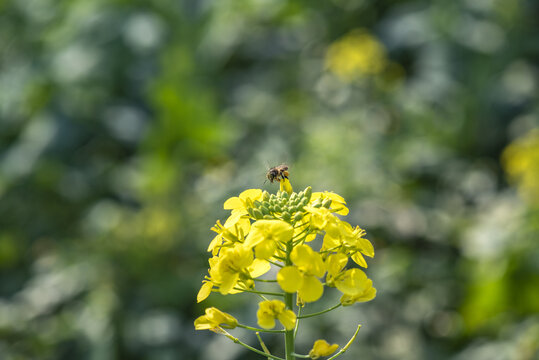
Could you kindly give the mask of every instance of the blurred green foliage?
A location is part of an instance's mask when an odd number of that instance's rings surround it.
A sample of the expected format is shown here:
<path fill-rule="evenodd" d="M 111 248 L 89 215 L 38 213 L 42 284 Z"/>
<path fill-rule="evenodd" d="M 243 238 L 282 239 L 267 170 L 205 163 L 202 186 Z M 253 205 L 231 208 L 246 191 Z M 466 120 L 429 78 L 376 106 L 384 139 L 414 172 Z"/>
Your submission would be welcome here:
<path fill-rule="evenodd" d="M 368 270 L 379 292 L 375 300 L 361 307 L 334 312 L 311 326 L 304 339 L 298 339 L 298 352 L 308 351 L 312 337 L 323 336 L 333 343 L 349 337 L 358 321 L 364 325 L 356 342 L 343 359 L 533 359 L 539 357 L 539 246 L 538 158 L 539 94 L 538 2 L 532 0 L 384 1 L 364 0 L 298 1 L 256 0 L 130 1 L 116 0 L 0 0 L 0 359 L 247 359 L 252 357 L 215 334 L 195 334 L 192 321 L 212 304 L 242 315 L 246 323 L 253 322 L 256 306 L 248 296 L 236 303 L 221 295 L 196 306 L 195 298 L 205 271 L 212 224 L 225 216 L 221 202 L 247 188 L 277 189 L 263 182 L 267 166 L 288 162 L 295 189 L 333 190 L 347 198 L 352 222 L 367 229 L 377 253 Z M 266 343 L 278 347 L 279 338 Z"/>

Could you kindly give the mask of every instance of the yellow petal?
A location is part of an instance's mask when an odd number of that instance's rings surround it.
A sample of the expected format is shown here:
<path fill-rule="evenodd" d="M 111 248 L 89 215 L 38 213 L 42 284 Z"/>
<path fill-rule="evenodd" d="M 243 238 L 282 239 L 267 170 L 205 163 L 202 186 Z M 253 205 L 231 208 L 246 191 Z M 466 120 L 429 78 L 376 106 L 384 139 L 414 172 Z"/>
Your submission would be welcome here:
<path fill-rule="evenodd" d="M 323 244 L 321 250 L 327 250 L 334 249 L 340 246 L 341 244 L 338 237 L 334 237 L 326 233 L 326 234 L 323 239 Z"/>
<path fill-rule="evenodd" d="M 277 275 L 277 280 L 281 288 L 286 292 L 293 293 L 297 291 L 302 286 L 303 282 L 303 277 L 299 270 L 294 266 L 286 266 L 279 271 Z"/>
<path fill-rule="evenodd" d="M 317 278 L 313 276 L 304 276 L 303 284 L 298 291 L 298 296 L 300 296 L 303 301 L 308 302 L 313 302 L 318 300 L 322 296 L 323 292 L 323 286 Z"/>
<path fill-rule="evenodd" d="M 335 281 L 335 285 L 339 290 L 345 294 L 354 296 L 360 294 L 368 288 L 369 284 L 369 280 L 364 272 L 359 269 L 356 268 L 345 271 L 344 276 Z"/>
<path fill-rule="evenodd" d="M 237 327 L 237 320 L 231 315 L 227 313 L 223 312 L 218 309 L 214 307 L 209 308 L 205 309 L 205 315 L 201 316 L 195 320 L 194 324 L 196 330 L 201 330 L 212 329 L 216 328 L 220 326 L 231 329 Z"/>
<path fill-rule="evenodd" d="M 271 258 L 274 254 L 277 248 L 277 245 L 275 241 L 268 240 L 260 243 L 255 247 L 255 257 L 259 259 L 267 259 Z"/>
<path fill-rule="evenodd" d="M 335 276 L 347 265 L 348 259 L 346 255 L 342 253 L 336 253 L 338 254 L 333 254 L 328 257 L 326 261 L 326 266 L 329 274 L 333 276 Z"/>
<path fill-rule="evenodd" d="M 243 203 L 239 197 L 232 197 L 228 199 L 227 199 L 224 204 L 223 206 L 225 210 L 237 209 L 240 208 L 244 207 Z"/>
<path fill-rule="evenodd" d="M 243 191 L 239 196 L 239 198 L 243 200 L 251 199 L 252 201 L 257 200 L 262 197 L 262 190 L 260 189 L 250 189 Z"/>
<path fill-rule="evenodd" d="M 199 303 L 207 298 L 210 294 L 213 287 L 213 283 L 209 281 L 205 281 L 201 287 L 197 295 L 197 303 Z"/>
<path fill-rule="evenodd" d="M 340 301 L 343 306 L 348 306 L 353 304 L 357 302 L 366 302 L 371 300 L 375 298 L 377 293 L 376 289 L 372 287 L 372 283 L 371 281 L 371 286 L 362 293 L 358 295 L 354 296 L 345 294 L 341 297 Z"/>
<path fill-rule="evenodd" d="M 293 189 L 290 182 L 287 178 L 285 178 L 280 181 L 280 190 L 281 192 L 285 192 L 285 191 L 290 195 L 292 194 L 293 190 Z"/>
<path fill-rule="evenodd" d="M 270 270 L 271 266 L 269 262 L 264 260 L 259 259 L 255 259 L 252 264 L 248 267 L 249 274 L 254 278 L 258 277 L 264 274 Z"/>
<path fill-rule="evenodd" d="M 310 274 L 315 275 L 319 277 L 323 276 L 325 269 L 324 263 L 320 254 L 315 252 L 307 245 L 302 244 L 295 247 L 292 251 L 290 257 L 293 263 L 299 267 L 302 270 Z"/>
<path fill-rule="evenodd" d="M 226 274 L 221 274 L 221 283 L 219 289 L 220 293 L 224 295 L 228 294 L 233 288 L 237 283 L 239 277 L 239 273 L 224 273 Z"/>
<path fill-rule="evenodd" d="M 372 244 L 368 239 L 360 238 L 359 241 L 361 248 L 362 253 L 372 258 L 373 256 L 374 258 L 374 248 Z"/>
<path fill-rule="evenodd" d="M 214 326 L 210 322 L 205 315 L 198 317 L 194 322 L 195 330 L 208 330 L 212 328 Z"/>
<path fill-rule="evenodd" d="M 315 341 L 313 347 L 309 353 L 309 356 L 313 359 L 317 359 L 322 356 L 328 356 L 332 354 L 337 350 L 338 346 L 338 344 L 334 344 L 330 345 L 326 340 L 320 339 Z"/>
<path fill-rule="evenodd" d="M 286 330 L 290 330 L 294 328 L 296 323 L 296 316 L 294 312 L 290 310 L 285 310 L 284 312 L 280 313 L 277 317 L 282 324 L 285 328 Z"/>
<path fill-rule="evenodd" d="M 368 263 L 367 265 L 366 261 L 360 252 L 357 252 L 351 257 L 354 262 L 360 266 L 366 268 L 368 267 Z"/>

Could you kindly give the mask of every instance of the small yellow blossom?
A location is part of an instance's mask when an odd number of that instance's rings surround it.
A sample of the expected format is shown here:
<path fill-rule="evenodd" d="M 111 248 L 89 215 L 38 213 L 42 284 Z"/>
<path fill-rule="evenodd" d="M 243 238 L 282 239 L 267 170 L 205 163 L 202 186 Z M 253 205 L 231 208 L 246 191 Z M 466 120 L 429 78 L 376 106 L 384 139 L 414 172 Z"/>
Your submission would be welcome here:
<path fill-rule="evenodd" d="M 296 317 L 295 313 L 291 310 L 287 309 L 285 303 L 279 300 L 267 300 L 259 303 L 259 308 L 257 312 L 258 324 L 263 328 L 267 329 L 271 329 L 275 327 L 275 319 L 278 319 L 285 328 L 285 329 L 290 330 L 294 328 L 296 321 Z"/>
<path fill-rule="evenodd" d="M 320 340 L 316 340 L 312 348 L 309 353 L 309 357 L 312 359 L 317 359 L 324 356 L 328 356 L 332 354 L 337 350 L 338 346 L 338 344 L 333 344 L 331 345 L 326 341 L 322 339 L 318 339 Z"/>
<path fill-rule="evenodd" d="M 374 257 L 374 249 L 370 241 L 362 237 L 367 233 L 365 231 L 357 226 L 354 228 L 346 222 L 338 220 L 336 226 L 331 229 L 326 230 L 326 235 L 324 236 L 322 250 L 338 250 L 343 252 L 350 257 L 357 264 L 365 268 L 368 266 L 363 256 L 364 255 L 371 257 Z"/>
<path fill-rule="evenodd" d="M 248 248 L 243 246 L 236 246 L 238 247 L 223 249 L 218 257 L 210 258 L 210 276 L 213 283 L 219 285 L 219 291 L 224 294 L 234 293 L 234 288 L 239 283 L 261 275 L 269 270 L 270 266 L 266 261 L 254 259 L 252 251 Z"/>
<path fill-rule="evenodd" d="M 226 220 L 223 226 L 218 219 L 216 224 L 210 229 L 217 233 L 217 234 L 208 247 L 208 251 L 212 252 L 213 255 L 216 255 L 220 247 L 224 244 L 225 246 L 243 242 L 246 234 L 249 233 L 250 227 L 251 225 L 248 217 L 239 212 L 234 214 L 233 214 Z"/>
<path fill-rule="evenodd" d="M 342 253 L 336 253 L 338 254 L 333 254 L 329 256 L 326 260 L 326 267 L 328 273 L 326 277 L 326 283 L 330 286 L 334 286 L 334 279 L 339 275 L 346 265 L 348 261 L 348 257 Z"/>
<path fill-rule="evenodd" d="M 324 208 L 317 208 L 310 206 L 305 206 L 305 210 L 310 213 L 310 224 L 313 230 L 324 230 L 329 226 L 335 223 L 339 219 L 333 215 L 330 209 Z"/>
<path fill-rule="evenodd" d="M 244 214 L 248 214 L 246 209 L 253 206 L 254 201 L 262 199 L 262 189 L 249 189 L 244 191 L 237 197 L 232 197 L 225 201 L 224 206 L 224 210 L 232 210 L 233 214 L 237 213 Z"/>
<path fill-rule="evenodd" d="M 515 182 L 522 197 L 533 204 L 539 204 L 539 129 L 534 129 L 527 133 L 527 134 L 511 143 L 504 151 L 503 156 L 503 162 L 510 181 Z"/>
<path fill-rule="evenodd" d="M 232 329 L 236 327 L 238 323 L 236 319 L 231 315 L 227 313 L 223 312 L 218 309 L 214 307 L 210 307 L 205 310 L 205 315 L 200 316 L 195 320 L 194 325 L 196 330 L 211 330 L 215 331 L 222 327 L 223 328 Z"/>
<path fill-rule="evenodd" d="M 332 44 L 329 48 L 326 55 L 326 66 L 343 81 L 350 81 L 370 75 L 375 75 L 381 73 L 385 68 L 387 64 L 386 52 L 384 46 L 374 37 L 364 30 L 355 30 Z"/>
<path fill-rule="evenodd" d="M 346 206 L 346 202 L 344 198 L 336 193 L 326 191 L 324 192 L 314 192 L 311 197 L 311 204 L 318 199 L 320 199 L 323 201 L 328 199 L 332 201 L 330 208 L 336 213 L 345 216 L 349 214 L 349 210 Z"/>
<path fill-rule="evenodd" d="M 254 248 L 256 258 L 263 259 L 268 259 L 272 257 L 277 249 L 280 243 L 285 243 L 290 241 L 294 233 L 294 228 L 286 222 L 281 220 L 257 220 L 252 226 L 251 231 L 247 237 L 245 243 L 245 247 Z"/>
<path fill-rule="evenodd" d="M 288 178 L 283 178 L 280 182 L 280 191 L 282 192 L 286 192 L 290 195 L 292 194 L 293 190 L 292 186 Z"/>
<path fill-rule="evenodd" d="M 290 258 L 294 264 L 293 266 L 286 266 L 281 269 L 277 275 L 277 280 L 282 289 L 287 292 L 298 292 L 298 296 L 305 302 L 312 302 L 317 300 L 323 295 L 323 286 L 318 278 L 323 276 L 325 272 L 325 266 L 320 254 L 315 252 L 307 245 L 298 245 L 291 251 Z"/>
<path fill-rule="evenodd" d="M 351 305 L 357 302 L 363 302 L 371 300 L 376 296 L 376 290 L 372 286 L 372 282 L 362 270 L 355 268 L 344 271 L 341 275 L 340 274 L 334 282 L 335 286 L 344 294 L 341 298 L 341 303 L 344 305 Z"/>

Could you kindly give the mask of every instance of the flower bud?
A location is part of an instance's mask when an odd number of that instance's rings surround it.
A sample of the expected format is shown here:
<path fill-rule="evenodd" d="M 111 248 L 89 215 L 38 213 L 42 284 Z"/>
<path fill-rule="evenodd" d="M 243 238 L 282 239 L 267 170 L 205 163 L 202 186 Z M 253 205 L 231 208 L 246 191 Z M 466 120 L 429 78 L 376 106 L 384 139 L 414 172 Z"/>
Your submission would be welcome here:
<path fill-rule="evenodd" d="M 308 199 L 309 202 L 312 195 L 312 188 L 313 187 L 309 186 L 304 190 L 304 197 Z"/>
<path fill-rule="evenodd" d="M 291 219 L 291 214 L 289 212 L 285 211 L 281 214 L 283 220 L 288 221 Z"/>
<path fill-rule="evenodd" d="M 248 211 L 249 216 L 254 218 L 255 217 L 253 212 L 253 208 L 247 208 L 247 213 Z"/>
<path fill-rule="evenodd" d="M 264 205 L 263 204 L 260 208 L 261 213 L 264 215 L 270 214 L 270 211 L 268 207 Z"/>
<path fill-rule="evenodd" d="M 331 199 L 327 199 L 322 202 L 322 206 L 329 209 L 331 205 L 332 201 Z"/>
<path fill-rule="evenodd" d="M 303 217 L 303 213 L 299 212 L 297 212 L 294 216 L 294 221 L 298 221 L 302 219 Z"/>
<path fill-rule="evenodd" d="M 264 214 L 258 209 L 254 209 L 252 210 L 253 214 L 253 217 L 258 220 L 258 219 L 262 219 L 264 216 Z"/>

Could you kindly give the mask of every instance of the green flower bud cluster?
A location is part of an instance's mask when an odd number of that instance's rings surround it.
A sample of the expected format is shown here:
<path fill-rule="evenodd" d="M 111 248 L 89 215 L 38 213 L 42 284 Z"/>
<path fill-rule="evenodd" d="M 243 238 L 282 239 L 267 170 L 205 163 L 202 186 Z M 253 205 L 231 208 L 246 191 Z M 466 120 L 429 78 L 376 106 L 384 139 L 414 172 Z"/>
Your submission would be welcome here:
<path fill-rule="evenodd" d="M 286 192 L 279 191 L 276 195 L 264 191 L 262 197 L 262 201 L 256 200 L 253 203 L 253 207 L 246 209 L 251 217 L 257 220 L 266 219 L 268 220 L 275 219 L 283 220 L 290 223 L 294 223 L 301 220 L 306 212 L 304 208 L 310 202 L 312 194 L 312 189 L 310 186 L 298 193 L 294 192 L 290 195 Z M 321 201 L 319 206 L 322 206 Z"/>

